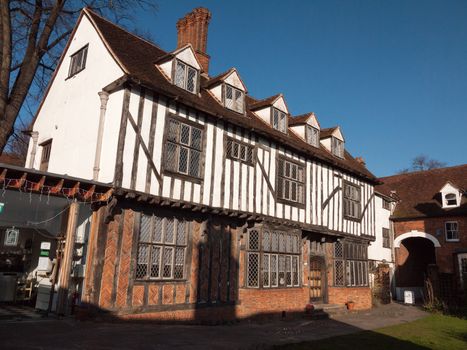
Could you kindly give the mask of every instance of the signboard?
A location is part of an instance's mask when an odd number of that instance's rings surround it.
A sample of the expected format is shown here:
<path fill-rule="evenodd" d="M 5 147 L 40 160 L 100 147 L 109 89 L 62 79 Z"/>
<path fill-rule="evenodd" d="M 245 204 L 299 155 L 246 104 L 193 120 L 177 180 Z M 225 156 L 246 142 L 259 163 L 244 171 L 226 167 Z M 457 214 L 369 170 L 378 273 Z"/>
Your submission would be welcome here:
<path fill-rule="evenodd" d="M 6 229 L 5 234 L 4 245 L 7 246 L 15 246 L 18 244 L 19 234 L 19 229 L 12 227 L 14 228 L 10 228 Z"/>

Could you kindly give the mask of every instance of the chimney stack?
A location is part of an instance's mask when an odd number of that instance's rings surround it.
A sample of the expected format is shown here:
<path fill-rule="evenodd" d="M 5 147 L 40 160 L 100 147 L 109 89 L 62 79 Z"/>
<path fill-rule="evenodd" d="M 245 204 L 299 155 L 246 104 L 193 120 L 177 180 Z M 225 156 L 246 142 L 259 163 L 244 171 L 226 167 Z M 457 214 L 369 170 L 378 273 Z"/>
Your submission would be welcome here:
<path fill-rule="evenodd" d="M 360 164 L 366 167 L 366 163 L 362 157 L 356 157 L 355 160 Z"/>
<path fill-rule="evenodd" d="M 188 44 L 191 44 L 202 67 L 202 72 L 208 72 L 210 56 L 206 53 L 208 28 L 209 23 L 211 16 L 211 14 L 208 9 L 201 7 L 195 9 L 184 17 L 178 20 L 176 25 L 178 34 L 177 49 Z"/>

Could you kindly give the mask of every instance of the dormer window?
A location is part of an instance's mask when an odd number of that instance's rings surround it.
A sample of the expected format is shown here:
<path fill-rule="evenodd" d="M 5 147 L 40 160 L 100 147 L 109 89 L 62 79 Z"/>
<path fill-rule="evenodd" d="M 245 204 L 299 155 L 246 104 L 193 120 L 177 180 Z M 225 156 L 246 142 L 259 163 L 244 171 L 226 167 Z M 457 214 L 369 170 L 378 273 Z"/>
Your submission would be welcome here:
<path fill-rule="evenodd" d="M 273 128 L 282 132 L 285 133 L 287 132 L 287 115 L 283 112 L 275 108 L 272 108 L 272 124 Z"/>
<path fill-rule="evenodd" d="M 454 193 L 449 193 L 445 195 L 445 206 L 448 207 L 454 207 L 458 205 L 457 200 L 457 195 Z"/>
<path fill-rule="evenodd" d="M 311 126 L 307 125 L 306 130 L 306 137 L 307 143 L 315 147 L 319 147 L 319 131 L 318 129 Z"/>
<path fill-rule="evenodd" d="M 338 156 L 336 157 L 344 158 L 344 143 L 343 141 L 336 138 L 337 137 L 332 137 L 331 144 L 331 148 L 333 155 Z"/>
<path fill-rule="evenodd" d="M 175 85 L 184 89 L 192 93 L 197 93 L 198 81 L 198 71 L 194 68 L 179 60 L 175 60 L 175 64 L 174 81 Z"/>
<path fill-rule="evenodd" d="M 244 94 L 241 90 L 237 89 L 230 85 L 226 84 L 224 84 L 225 89 L 224 96 L 224 104 L 226 108 L 230 109 L 239 113 L 243 113 L 244 111 Z"/>

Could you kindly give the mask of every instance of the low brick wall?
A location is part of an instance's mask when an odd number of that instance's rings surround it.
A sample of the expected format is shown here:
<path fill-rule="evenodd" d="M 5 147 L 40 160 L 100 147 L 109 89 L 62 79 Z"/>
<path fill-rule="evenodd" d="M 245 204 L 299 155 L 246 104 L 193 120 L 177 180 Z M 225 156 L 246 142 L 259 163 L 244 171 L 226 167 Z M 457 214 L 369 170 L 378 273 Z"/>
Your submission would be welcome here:
<path fill-rule="evenodd" d="M 344 304 L 349 301 L 354 301 L 355 305 L 355 309 L 370 309 L 372 306 L 372 295 L 370 287 L 341 288 L 331 287 L 328 289 L 329 303 L 332 304 Z"/>

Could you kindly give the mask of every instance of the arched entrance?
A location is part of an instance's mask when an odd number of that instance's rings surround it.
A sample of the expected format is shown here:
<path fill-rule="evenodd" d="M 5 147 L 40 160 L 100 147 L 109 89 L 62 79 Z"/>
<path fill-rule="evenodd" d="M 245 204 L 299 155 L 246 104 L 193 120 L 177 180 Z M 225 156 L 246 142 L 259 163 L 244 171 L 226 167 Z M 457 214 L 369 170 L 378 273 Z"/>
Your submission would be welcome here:
<path fill-rule="evenodd" d="M 325 260 L 324 256 L 312 256 L 310 259 L 309 282 L 310 289 L 310 300 L 316 302 L 327 302 L 326 297 L 326 285 Z"/>
<path fill-rule="evenodd" d="M 397 237 L 394 242 L 396 255 L 396 284 L 397 298 L 402 301 L 404 291 L 409 290 L 414 292 L 416 298 L 421 298 L 423 294 L 424 283 L 427 272 L 428 266 L 432 264 L 436 264 L 436 259 L 435 248 L 440 246 L 439 242 L 434 236 L 421 232 L 413 231 Z"/>

